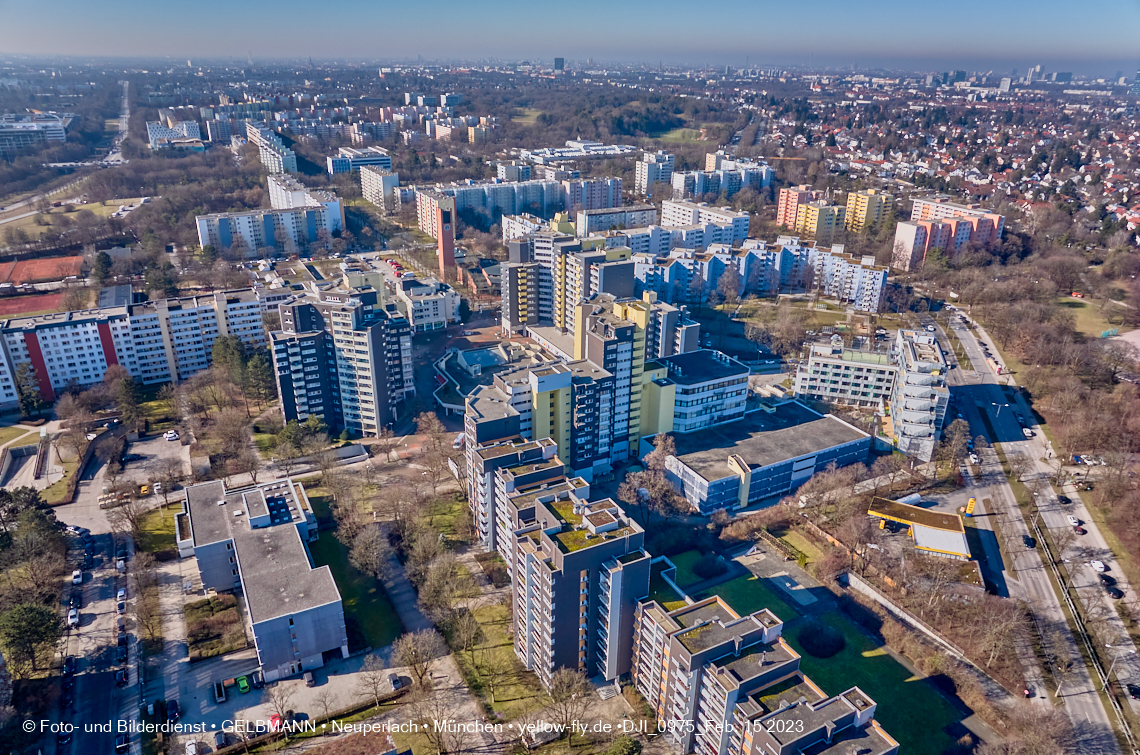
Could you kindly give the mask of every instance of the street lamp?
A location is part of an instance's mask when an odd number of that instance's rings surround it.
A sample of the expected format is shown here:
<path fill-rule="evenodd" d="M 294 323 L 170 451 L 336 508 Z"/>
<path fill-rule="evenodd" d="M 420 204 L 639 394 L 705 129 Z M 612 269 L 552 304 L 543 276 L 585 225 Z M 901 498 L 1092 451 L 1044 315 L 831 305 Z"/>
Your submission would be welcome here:
<path fill-rule="evenodd" d="M 1000 412 L 1003 407 L 1007 407 L 1010 405 L 1007 403 L 1000 404 L 996 402 L 991 402 L 991 406 L 992 405 L 997 407 L 997 411 L 994 418 L 1000 418 Z"/>
<path fill-rule="evenodd" d="M 1133 648 L 1128 648 L 1120 646 L 1114 646 L 1110 644 L 1106 644 L 1105 648 L 1123 650 L 1126 652 L 1116 654 L 1113 658 L 1105 678 L 1105 681 L 1101 691 L 1104 692 L 1107 688 L 1110 681 L 1111 675 L 1116 664 L 1120 657 L 1127 654 L 1136 654 L 1136 650 Z"/>

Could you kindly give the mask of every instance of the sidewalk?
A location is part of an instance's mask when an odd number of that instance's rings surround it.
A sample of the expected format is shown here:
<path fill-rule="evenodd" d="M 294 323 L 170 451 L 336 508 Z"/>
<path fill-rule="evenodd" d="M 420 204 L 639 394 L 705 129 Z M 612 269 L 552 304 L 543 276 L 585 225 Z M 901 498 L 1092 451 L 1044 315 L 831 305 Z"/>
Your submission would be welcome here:
<path fill-rule="evenodd" d="M 428 629 L 434 629 L 434 625 L 423 615 L 418 606 L 418 597 L 406 574 L 404 567 L 393 554 L 390 558 L 390 566 L 392 577 L 384 583 L 385 592 L 393 604 L 406 632 L 412 632 Z"/>

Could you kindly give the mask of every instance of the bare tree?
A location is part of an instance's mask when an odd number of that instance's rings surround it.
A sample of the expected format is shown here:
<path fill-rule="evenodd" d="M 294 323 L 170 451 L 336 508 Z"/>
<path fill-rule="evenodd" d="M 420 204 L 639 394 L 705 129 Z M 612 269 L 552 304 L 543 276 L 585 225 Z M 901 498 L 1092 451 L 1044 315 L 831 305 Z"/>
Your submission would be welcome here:
<path fill-rule="evenodd" d="M 392 661 L 395 665 L 409 668 L 417 685 L 423 687 L 428 679 L 432 667 L 439 658 L 447 654 L 447 648 L 441 635 L 432 628 L 402 635 L 393 644 Z"/>
<path fill-rule="evenodd" d="M 360 693 L 371 698 L 376 706 L 380 706 L 380 698 L 387 690 L 389 670 L 378 656 L 370 654 L 365 659 L 362 667 L 357 676 L 357 687 Z"/>
<path fill-rule="evenodd" d="M 279 682 L 274 684 L 265 686 L 262 697 L 262 701 L 272 712 L 278 716 L 283 723 L 288 721 L 288 715 L 291 711 L 293 693 L 290 687 Z M 289 732 L 286 728 L 286 740 Z"/>
<path fill-rule="evenodd" d="M 263 467 L 263 463 L 261 458 L 253 448 L 245 446 L 231 462 L 233 470 L 236 474 L 248 474 L 255 485 L 257 484 L 257 477 Z"/>
<path fill-rule="evenodd" d="M 164 503 L 169 504 L 169 496 L 173 490 L 174 486 L 183 479 L 184 471 L 182 460 L 179 458 L 164 458 L 159 461 L 157 478 L 162 482 L 162 492 L 164 499 Z"/>
<path fill-rule="evenodd" d="M 331 686 L 326 685 L 325 688 L 320 691 L 313 697 L 313 701 L 321 710 L 323 720 L 327 721 L 330 717 L 330 711 L 337 702 L 337 698 Z"/>
<path fill-rule="evenodd" d="M 482 677 L 489 687 L 493 703 L 497 701 L 497 694 L 514 674 L 514 661 L 510 653 L 494 646 L 488 646 L 483 649 L 482 656 L 482 661 L 479 668 Z"/>
<path fill-rule="evenodd" d="M 568 744 L 572 744 L 573 730 L 571 726 L 574 721 L 584 719 L 589 708 L 591 687 L 584 674 L 578 670 L 564 667 L 557 670 L 553 675 L 548 693 L 549 699 L 549 709 L 553 719 L 563 726 L 563 730 L 569 733 Z"/>
<path fill-rule="evenodd" d="M 391 452 L 395 448 L 396 440 L 395 433 L 390 429 L 384 426 L 378 433 L 374 446 L 378 453 L 383 453 L 385 461 L 390 461 Z"/>
<path fill-rule="evenodd" d="M 454 614 L 452 621 L 452 634 L 455 643 L 459 650 L 468 652 L 471 665 L 475 667 L 475 649 L 479 642 L 483 641 L 484 635 L 481 627 L 473 611 L 469 609 L 462 609 Z"/>
<path fill-rule="evenodd" d="M 133 540 L 136 551 L 140 547 L 139 542 L 141 534 L 141 526 L 147 510 L 146 506 L 142 500 L 134 497 L 129 497 L 117 506 L 108 511 L 107 517 L 111 526 L 114 531 L 128 533 Z"/>

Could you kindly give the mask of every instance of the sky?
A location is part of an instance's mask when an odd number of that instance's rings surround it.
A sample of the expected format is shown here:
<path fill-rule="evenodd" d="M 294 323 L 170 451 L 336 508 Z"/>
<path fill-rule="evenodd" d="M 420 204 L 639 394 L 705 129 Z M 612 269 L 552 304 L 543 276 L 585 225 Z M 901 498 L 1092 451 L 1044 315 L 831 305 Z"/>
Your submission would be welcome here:
<path fill-rule="evenodd" d="M 1007 73 L 1016 67 L 1022 75 L 1030 65 L 1094 76 L 1134 75 L 1140 66 L 1140 0 L 1113 0 L 1078 5 L 1067 0 L 967 0 L 937 4 L 899 0 L 780 2 L 769 0 L 723 0 L 703 3 L 690 0 L 582 0 L 548 4 L 531 0 L 430 0 L 426 1 L 306 0 L 199 0 L 192 4 L 159 0 L 94 3 L 89 0 L 0 0 L 0 54 L 59 55 L 189 59 L 256 59 L 312 58 L 323 61 L 424 59 L 429 60 L 529 59 L 549 61 L 556 54 L 569 60 L 751 66 L 846 66 L 916 70 L 964 69 Z"/>

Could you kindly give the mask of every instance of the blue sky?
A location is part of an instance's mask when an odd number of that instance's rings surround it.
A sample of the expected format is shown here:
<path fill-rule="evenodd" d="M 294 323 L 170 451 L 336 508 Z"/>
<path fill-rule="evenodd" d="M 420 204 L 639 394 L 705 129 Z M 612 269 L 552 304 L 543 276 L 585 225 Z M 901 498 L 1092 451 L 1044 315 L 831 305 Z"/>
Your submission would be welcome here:
<path fill-rule="evenodd" d="M 552 58 L 655 62 L 773 65 L 809 64 L 1024 71 L 1030 65 L 1097 75 L 1134 74 L 1140 65 L 1140 1 L 1131 0 L 1078 4 L 1056 0 L 993 2 L 974 0 L 935 4 L 901 0 L 782 2 L 736 0 L 708 3 L 686 0 L 535 3 L 518 0 L 443 0 L 384 2 L 357 0 L 277 0 L 270 2 L 123 0 L 113 3 L 67 0 L 36 3 L 25 0 L 0 0 L 0 53 L 59 54 L 187 58 L 245 57 L 250 51 L 256 59 L 312 56 L 316 59 L 400 59 Z"/>

